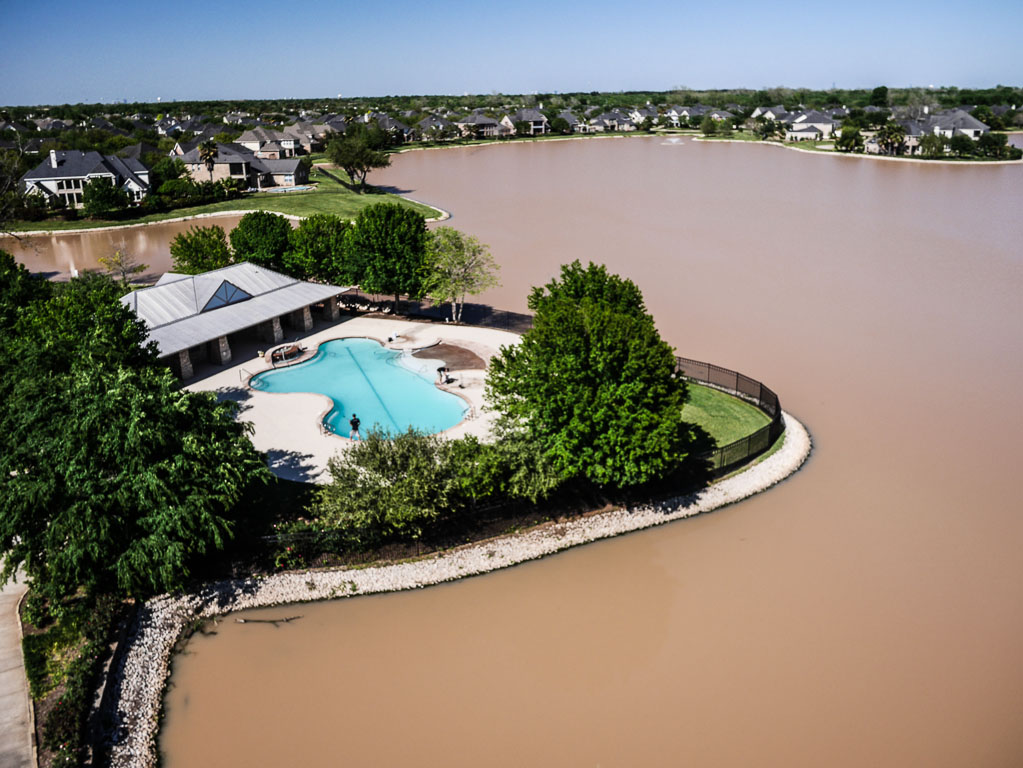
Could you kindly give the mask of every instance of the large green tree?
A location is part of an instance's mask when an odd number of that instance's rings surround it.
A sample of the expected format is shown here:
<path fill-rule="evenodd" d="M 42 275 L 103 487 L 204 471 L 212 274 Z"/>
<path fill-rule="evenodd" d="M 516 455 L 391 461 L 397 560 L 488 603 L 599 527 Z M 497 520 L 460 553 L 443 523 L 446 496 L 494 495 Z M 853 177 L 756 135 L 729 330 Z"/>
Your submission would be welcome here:
<path fill-rule="evenodd" d="M 600 486 L 626 487 L 661 478 L 677 468 L 690 449 L 693 428 L 680 417 L 688 393 L 684 380 L 676 374 L 673 350 L 659 336 L 636 285 L 592 264 L 584 268 L 578 261 L 562 267 L 561 277 L 532 292 L 528 305 L 534 312 L 534 327 L 523 336 L 520 345 L 506 347 L 492 360 L 487 382 L 487 400 L 501 415 L 501 420 L 537 443 L 562 478 L 582 477 Z"/>
<path fill-rule="evenodd" d="M 290 237 L 292 228 L 287 218 L 264 210 L 245 214 L 230 234 L 230 241 L 235 261 L 247 261 L 279 271 L 285 271 L 285 255 L 289 249 Z"/>
<path fill-rule="evenodd" d="M 106 218 L 114 216 L 128 207 L 130 201 L 127 192 L 115 186 L 105 176 L 89 180 L 83 187 L 83 209 L 86 216 L 97 218 Z"/>
<path fill-rule="evenodd" d="M 303 279 L 313 279 L 336 284 L 358 283 L 358 278 L 353 275 L 346 257 L 345 240 L 351 222 L 333 214 L 316 214 L 305 219 L 290 233 L 289 250 L 284 259 L 288 273 Z"/>
<path fill-rule="evenodd" d="M 854 126 L 848 125 L 843 127 L 840 135 L 836 140 L 835 145 L 837 150 L 845 152 L 862 152 L 864 145 L 864 141 L 859 129 Z"/>
<path fill-rule="evenodd" d="M 395 298 L 394 308 L 397 312 L 399 297 L 403 293 L 415 299 L 423 294 L 427 267 L 426 258 L 427 232 L 424 216 L 398 203 L 381 203 L 362 209 L 346 237 L 346 253 L 351 264 L 353 277 L 357 276 L 362 289 L 371 293 L 393 294 Z"/>
<path fill-rule="evenodd" d="M 232 263 L 232 255 L 224 229 L 216 225 L 209 227 L 194 227 L 183 233 L 179 233 L 171 242 L 170 247 L 174 271 L 186 274 L 197 274 L 226 266 Z"/>
<path fill-rule="evenodd" d="M 498 266 L 486 246 L 476 238 L 449 227 L 439 227 L 428 234 L 427 257 L 430 270 L 426 278 L 427 292 L 438 301 L 451 303 L 453 322 L 460 322 L 466 296 L 480 293 L 499 284 L 497 276 Z"/>
<path fill-rule="evenodd" d="M 216 403 L 212 394 L 182 391 L 170 373 L 155 361 L 155 348 L 143 345 L 146 329 L 118 299 L 122 290 L 109 278 L 93 276 L 74 280 L 49 298 L 32 300 L 22 306 L 18 321 L 0 337 L 0 353 L 9 363 L 0 370 L 0 397 L 6 406 L 0 411 L 0 551 L 7 553 L 4 578 L 23 565 L 39 593 L 58 600 L 83 588 L 91 594 L 108 591 L 142 596 L 182 586 L 197 558 L 222 544 L 231 531 L 237 502 L 250 482 L 267 478 L 266 466 L 247 438 L 247 427 L 234 420 L 235 406 Z"/>
<path fill-rule="evenodd" d="M 358 123 L 351 125 L 345 134 L 339 134 L 331 138 L 326 147 L 327 157 L 332 163 L 346 172 L 358 191 L 364 192 L 366 175 L 373 169 L 387 167 L 390 163 L 389 156 L 381 150 L 387 143 L 386 135 L 375 126 L 368 127 Z"/>

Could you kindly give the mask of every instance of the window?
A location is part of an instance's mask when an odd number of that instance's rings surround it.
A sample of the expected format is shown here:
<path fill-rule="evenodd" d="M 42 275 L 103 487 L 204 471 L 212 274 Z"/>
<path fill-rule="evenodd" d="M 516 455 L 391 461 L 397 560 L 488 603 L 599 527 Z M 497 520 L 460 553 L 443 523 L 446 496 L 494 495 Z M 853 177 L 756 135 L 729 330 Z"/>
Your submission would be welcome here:
<path fill-rule="evenodd" d="M 252 296 L 228 281 L 224 281 L 217 289 L 203 308 L 202 311 L 206 311 L 218 308 L 245 300 Z"/>

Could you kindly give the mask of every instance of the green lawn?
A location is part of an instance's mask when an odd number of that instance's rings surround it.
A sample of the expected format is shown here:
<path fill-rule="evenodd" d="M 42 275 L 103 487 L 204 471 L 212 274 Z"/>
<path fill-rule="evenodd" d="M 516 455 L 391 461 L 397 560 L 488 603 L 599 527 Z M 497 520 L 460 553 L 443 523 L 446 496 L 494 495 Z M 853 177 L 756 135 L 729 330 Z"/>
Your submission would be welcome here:
<path fill-rule="evenodd" d="M 327 175 L 320 169 L 314 167 L 310 174 L 310 182 L 318 184 L 316 189 L 302 192 L 270 193 L 254 193 L 235 200 L 223 201 L 120 221 L 97 221 L 91 220 L 75 221 L 51 220 L 36 222 L 13 222 L 10 227 L 14 231 L 82 229 L 154 222 L 206 213 L 251 210 L 262 210 L 304 217 L 319 213 L 327 213 L 352 218 L 366 206 L 380 202 L 397 202 L 412 208 L 429 217 L 438 215 L 434 209 L 387 194 L 372 192 L 361 194 L 351 191 Z M 329 171 L 333 175 L 344 175 L 339 171 Z"/>
<path fill-rule="evenodd" d="M 689 400 L 684 407 L 682 416 L 685 420 L 700 425 L 722 446 L 746 436 L 770 423 L 770 418 L 754 406 L 738 398 L 715 389 L 689 382 Z"/>

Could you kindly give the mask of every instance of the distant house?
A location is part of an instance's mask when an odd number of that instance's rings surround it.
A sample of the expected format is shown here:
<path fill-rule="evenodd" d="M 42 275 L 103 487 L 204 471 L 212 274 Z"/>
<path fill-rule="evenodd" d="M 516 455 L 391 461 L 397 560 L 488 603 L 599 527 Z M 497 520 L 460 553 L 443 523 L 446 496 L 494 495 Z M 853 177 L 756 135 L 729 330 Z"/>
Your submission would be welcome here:
<path fill-rule="evenodd" d="M 508 129 L 497 120 L 477 112 L 473 112 L 455 121 L 455 124 L 463 136 L 475 138 L 495 138 L 508 133 Z"/>
<path fill-rule="evenodd" d="M 789 118 L 789 113 L 781 104 L 773 107 L 758 107 L 751 113 L 751 118 L 755 119 L 758 117 L 763 116 L 765 119 L 777 122 L 786 122 Z"/>
<path fill-rule="evenodd" d="M 108 179 L 114 186 L 127 192 L 130 200 L 137 203 L 150 191 L 149 170 L 135 159 L 75 150 L 51 150 L 47 158 L 36 167 L 24 175 L 21 180 L 24 191 L 28 194 L 36 194 L 48 199 L 61 198 L 69 208 L 80 208 L 83 204 L 83 189 L 88 182 L 98 178 Z"/>
<path fill-rule="evenodd" d="M 791 141 L 820 140 L 824 137 L 821 131 L 817 126 L 810 124 L 793 124 L 786 127 L 785 134 L 785 141 Z"/>
<path fill-rule="evenodd" d="M 736 116 L 730 111 L 722 109 L 711 109 L 704 114 L 717 121 L 721 121 L 730 120 Z"/>
<path fill-rule="evenodd" d="M 636 130 L 636 125 L 628 116 L 615 110 L 602 113 L 594 117 L 589 120 L 590 132 L 612 132 L 616 131 L 629 132 Z"/>
<path fill-rule="evenodd" d="M 933 134 L 950 138 L 956 135 L 965 135 L 975 140 L 990 130 L 988 126 L 963 110 L 957 109 L 931 115 L 925 124 L 926 129 Z"/>
<path fill-rule="evenodd" d="M 381 114 L 376 117 L 377 124 L 380 129 L 391 136 L 398 138 L 402 142 L 408 142 L 416 139 L 416 130 L 400 121 L 385 114 Z"/>
<path fill-rule="evenodd" d="M 576 126 L 580 125 L 580 122 L 576 116 L 571 111 L 566 109 L 559 113 L 557 117 L 564 120 L 568 125 L 571 132 L 576 132 Z"/>
<path fill-rule="evenodd" d="M 239 181 L 248 188 L 260 189 L 276 186 L 288 187 L 308 183 L 308 170 L 299 157 L 262 157 L 241 144 L 218 144 L 212 174 L 200 157 L 198 145 L 177 156 L 185 165 L 193 181 L 199 182 L 232 179 Z"/>
<path fill-rule="evenodd" d="M 423 140 L 428 140 L 441 138 L 455 130 L 455 124 L 443 117 L 435 115 L 429 115 L 416 123 L 419 135 Z"/>
<path fill-rule="evenodd" d="M 258 157 L 263 156 L 274 159 L 295 156 L 300 140 L 294 135 L 262 127 L 258 127 L 244 132 L 235 142 L 254 153 Z M 271 145 L 267 150 L 262 149 L 267 145 Z"/>
<path fill-rule="evenodd" d="M 529 135 L 541 135 L 549 133 L 549 122 L 545 115 L 535 109 L 529 108 L 524 108 L 504 116 L 500 121 L 511 134 L 517 133 L 516 123 L 527 123 L 529 126 Z"/>
<path fill-rule="evenodd" d="M 659 120 L 660 115 L 656 109 L 648 105 L 640 108 L 633 108 L 629 113 L 629 117 L 635 124 L 642 124 L 646 119 L 650 119 L 655 125 Z"/>
<path fill-rule="evenodd" d="M 815 110 L 804 110 L 790 114 L 786 121 L 786 139 L 789 140 L 789 133 L 798 134 L 805 136 L 809 133 L 808 129 L 812 128 L 817 130 L 821 138 L 826 139 L 831 137 L 840 129 L 840 124 L 825 113 Z"/>

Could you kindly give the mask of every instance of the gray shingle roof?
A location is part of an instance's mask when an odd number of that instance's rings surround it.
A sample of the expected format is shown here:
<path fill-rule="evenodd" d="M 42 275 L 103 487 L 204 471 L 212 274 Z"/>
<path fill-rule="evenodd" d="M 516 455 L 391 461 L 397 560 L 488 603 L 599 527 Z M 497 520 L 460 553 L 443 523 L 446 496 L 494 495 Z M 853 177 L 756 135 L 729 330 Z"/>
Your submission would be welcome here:
<path fill-rule="evenodd" d="M 135 291 L 121 298 L 121 302 L 133 310 L 149 329 L 149 340 L 157 343 L 160 356 L 166 356 L 255 325 L 259 323 L 343 293 L 347 288 L 333 285 L 304 282 L 246 262 L 197 275 L 165 274 L 155 286 Z M 227 293 L 232 294 L 236 302 L 224 305 L 219 299 L 210 301 L 225 283 L 229 284 Z"/>

